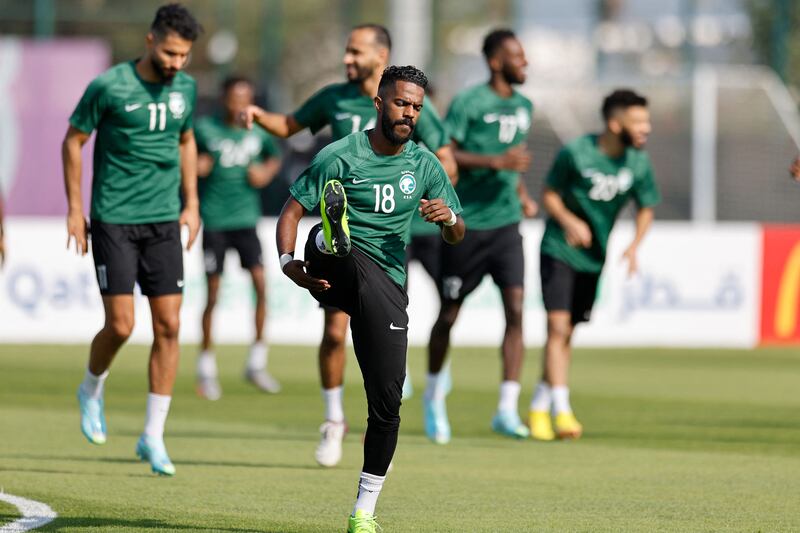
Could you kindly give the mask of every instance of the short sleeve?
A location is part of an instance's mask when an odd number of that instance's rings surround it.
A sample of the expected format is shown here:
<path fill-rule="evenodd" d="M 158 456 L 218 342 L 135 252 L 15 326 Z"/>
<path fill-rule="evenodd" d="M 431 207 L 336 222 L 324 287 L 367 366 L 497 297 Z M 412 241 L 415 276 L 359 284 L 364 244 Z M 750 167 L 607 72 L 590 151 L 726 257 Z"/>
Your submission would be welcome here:
<path fill-rule="evenodd" d="M 189 112 L 186 117 L 181 127 L 181 134 L 189 130 L 193 129 L 194 125 L 194 120 L 193 120 L 196 102 L 196 84 L 192 82 L 191 88 L 187 92 L 188 94 L 186 95 L 189 102 Z"/>
<path fill-rule="evenodd" d="M 445 121 L 445 126 L 450 137 L 458 143 L 463 144 L 465 140 L 468 129 L 469 117 L 467 109 L 463 97 L 457 96 L 450 105 Z"/>
<path fill-rule="evenodd" d="M 96 78 L 90 83 L 69 119 L 70 125 L 79 130 L 88 134 L 97 128 L 107 108 L 108 104 L 105 85 L 100 78 Z"/>
<path fill-rule="evenodd" d="M 281 153 L 276 141 L 273 136 L 272 136 L 262 129 L 263 134 L 262 137 L 262 149 L 260 153 L 261 160 L 266 160 L 272 158 L 280 157 Z"/>
<path fill-rule="evenodd" d="M 635 201 L 640 208 L 649 207 L 659 204 L 661 200 L 661 195 L 654 178 L 654 173 L 649 158 L 646 158 L 643 165 L 643 169 L 641 174 L 641 178 L 635 181 L 633 193 Z"/>
<path fill-rule="evenodd" d="M 550 188 L 556 191 L 562 191 L 566 189 L 575 167 L 574 161 L 571 152 L 565 147 L 560 150 L 545 180 L 546 185 Z"/>
<path fill-rule="evenodd" d="M 447 174 L 439 161 L 432 155 L 427 156 L 426 175 L 425 177 L 427 186 L 423 196 L 428 199 L 434 199 L 438 198 L 443 199 L 448 206 L 457 215 L 463 211 L 458 197 L 453 187 Z"/>
<path fill-rule="evenodd" d="M 209 145 L 210 139 L 207 130 L 207 119 L 203 118 L 203 119 L 198 120 L 195 130 L 195 138 L 197 146 L 198 153 L 210 153 Z"/>
<path fill-rule="evenodd" d="M 328 180 L 337 178 L 342 175 L 342 164 L 340 159 L 332 154 L 328 149 L 322 149 L 312 161 L 310 166 L 305 170 L 291 186 L 289 192 L 307 211 L 313 210 L 318 204 L 324 185 Z"/>
<path fill-rule="evenodd" d="M 445 126 L 434 106 L 429 99 L 425 96 L 424 104 L 415 128 L 413 140 L 418 143 L 424 144 L 430 151 L 435 152 L 440 148 L 448 144 L 449 140 Z"/>
<path fill-rule="evenodd" d="M 293 115 L 296 121 L 301 125 L 308 128 L 315 134 L 328 124 L 328 118 L 327 111 L 329 100 L 330 87 L 324 87 L 303 103 L 300 108 L 295 111 Z"/>

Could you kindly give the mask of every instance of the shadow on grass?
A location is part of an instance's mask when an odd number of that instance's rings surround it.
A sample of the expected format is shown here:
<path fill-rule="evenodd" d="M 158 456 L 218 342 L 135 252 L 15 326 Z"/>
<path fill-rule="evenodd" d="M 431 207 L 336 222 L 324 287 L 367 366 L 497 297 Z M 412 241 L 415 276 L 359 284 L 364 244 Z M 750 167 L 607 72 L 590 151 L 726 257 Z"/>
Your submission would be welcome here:
<path fill-rule="evenodd" d="M 46 474 L 71 475 L 77 475 L 84 476 L 88 475 L 105 477 L 109 476 L 118 477 L 122 475 L 125 477 L 138 477 L 147 478 L 152 477 L 152 475 L 146 474 L 131 474 L 107 473 L 95 472 L 77 471 L 37 468 L 28 468 L 20 467 L 8 468 L 0 467 L 0 472 L 36 473 Z"/>
<path fill-rule="evenodd" d="M 199 459 L 195 460 L 189 460 L 175 461 L 176 467 L 185 466 L 237 467 L 248 468 L 279 469 L 320 470 L 320 467 L 314 464 L 269 463 L 246 461 L 206 460 Z M 12 454 L 1 454 L 0 458 L 60 461 L 71 461 L 97 463 L 136 464 L 142 463 L 137 458 L 105 457 L 95 457 L 60 455 Z M 74 472 L 42 469 L 6 468 L 0 467 L 0 471 L 22 471 L 47 473 L 84 474 L 86 472 Z"/>
<path fill-rule="evenodd" d="M 210 526 L 177 524 L 157 519 L 135 519 L 88 517 L 58 517 L 52 522 L 36 530 L 43 532 L 50 532 L 71 531 L 77 528 L 84 528 L 96 531 L 105 531 L 111 528 L 125 528 L 131 531 L 153 531 L 157 530 L 230 532 L 243 533 L 272 533 L 287 532 L 286 528 L 276 529 L 260 529 Z"/>

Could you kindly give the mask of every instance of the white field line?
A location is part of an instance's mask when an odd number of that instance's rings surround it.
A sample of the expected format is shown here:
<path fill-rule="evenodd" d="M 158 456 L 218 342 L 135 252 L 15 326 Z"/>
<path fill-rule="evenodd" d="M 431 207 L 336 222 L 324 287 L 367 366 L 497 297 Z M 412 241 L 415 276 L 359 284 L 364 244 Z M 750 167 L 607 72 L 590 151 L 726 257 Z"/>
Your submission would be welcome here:
<path fill-rule="evenodd" d="M 27 499 L 0 491 L 0 500 L 4 501 L 17 507 L 22 517 L 12 522 L 0 526 L 0 533 L 21 533 L 44 525 L 55 519 L 57 515 L 49 506 L 43 503 Z"/>

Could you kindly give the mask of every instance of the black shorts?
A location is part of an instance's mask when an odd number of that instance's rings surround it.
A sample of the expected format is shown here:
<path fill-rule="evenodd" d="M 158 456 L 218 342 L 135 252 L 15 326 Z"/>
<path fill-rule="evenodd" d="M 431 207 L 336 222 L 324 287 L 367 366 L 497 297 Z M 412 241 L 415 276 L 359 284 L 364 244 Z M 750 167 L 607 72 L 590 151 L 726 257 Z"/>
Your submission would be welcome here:
<path fill-rule="evenodd" d="M 596 296 L 598 283 L 600 274 L 576 271 L 566 263 L 543 253 L 540 258 L 540 269 L 544 306 L 547 311 L 570 311 L 572 324 L 589 321 Z"/>
<path fill-rule="evenodd" d="M 438 280 L 440 276 L 441 266 L 441 254 L 443 239 L 439 233 L 431 235 L 413 236 L 410 243 L 406 249 L 406 271 L 411 260 L 418 260 L 425 270 L 432 279 Z"/>
<path fill-rule="evenodd" d="M 183 283 L 183 257 L 179 225 L 177 221 L 159 223 L 137 224 L 115 224 L 92 220 L 90 225 L 92 248 L 98 284 L 102 295 L 133 294 L 134 284 L 138 283 L 143 294 L 147 296 L 157 296 L 182 293 Z"/>
<path fill-rule="evenodd" d="M 261 245 L 255 227 L 231 230 L 203 230 L 203 243 L 205 271 L 207 275 L 216 275 L 223 274 L 225 255 L 228 249 L 235 249 L 239 256 L 242 268 L 249 270 L 255 267 L 263 265 Z"/>
<path fill-rule="evenodd" d="M 490 230 L 467 230 L 463 241 L 456 245 L 442 244 L 441 276 L 439 284 L 440 296 L 444 302 L 462 302 L 480 283 L 486 274 L 491 275 L 496 285 L 501 289 L 524 286 L 524 255 L 521 236 L 517 223 Z"/>

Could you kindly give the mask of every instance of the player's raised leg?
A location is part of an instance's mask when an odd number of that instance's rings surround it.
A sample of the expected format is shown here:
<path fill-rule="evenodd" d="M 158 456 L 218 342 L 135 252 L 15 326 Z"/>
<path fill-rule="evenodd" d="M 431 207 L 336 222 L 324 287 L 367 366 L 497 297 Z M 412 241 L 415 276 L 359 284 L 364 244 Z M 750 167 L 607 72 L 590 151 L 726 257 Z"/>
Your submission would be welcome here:
<path fill-rule="evenodd" d="M 344 373 L 346 362 L 346 352 L 345 345 L 349 316 L 342 311 L 335 308 L 325 307 L 324 329 L 323 336 L 319 349 L 318 357 L 324 407 L 324 422 L 320 427 L 321 439 L 315 451 L 315 459 L 321 466 L 332 467 L 340 462 L 342 455 L 342 445 L 347 429 L 343 408 L 343 389 Z"/>
<path fill-rule="evenodd" d="M 78 398 L 81 416 L 81 430 L 91 444 L 104 444 L 107 438 L 106 425 L 104 413 L 104 386 L 112 361 L 120 348 L 129 337 L 133 329 L 134 318 L 133 295 L 103 296 L 103 305 L 106 318 L 103 328 L 98 332 L 91 344 L 89 361 L 85 376 L 78 390 Z"/>

